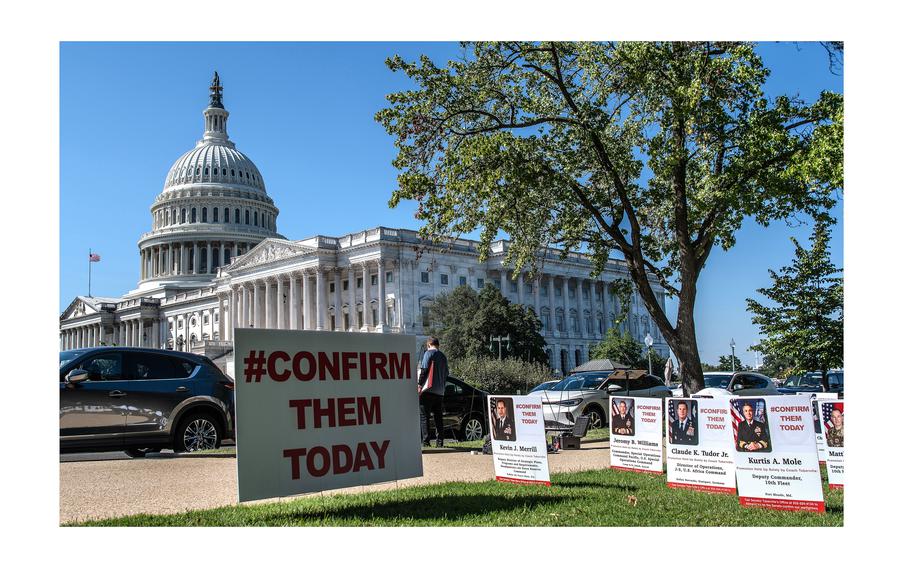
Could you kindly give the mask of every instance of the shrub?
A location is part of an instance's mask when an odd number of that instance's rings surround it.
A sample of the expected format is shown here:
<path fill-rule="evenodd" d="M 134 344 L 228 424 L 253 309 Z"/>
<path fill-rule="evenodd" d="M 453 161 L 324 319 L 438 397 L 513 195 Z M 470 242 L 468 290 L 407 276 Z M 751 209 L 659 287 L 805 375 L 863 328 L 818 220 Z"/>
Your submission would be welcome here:
<path fill-rule="evenodd" d="M 554 378 L 546 365 L 515 359 L 497 359 L 482 357 L 464 357 L 449 361 L 450 374 L 477 388 L 484 390 L 492 394 L 515 394 L 519 392 L 525 394 L 531 389 L 543 382 Z"/>

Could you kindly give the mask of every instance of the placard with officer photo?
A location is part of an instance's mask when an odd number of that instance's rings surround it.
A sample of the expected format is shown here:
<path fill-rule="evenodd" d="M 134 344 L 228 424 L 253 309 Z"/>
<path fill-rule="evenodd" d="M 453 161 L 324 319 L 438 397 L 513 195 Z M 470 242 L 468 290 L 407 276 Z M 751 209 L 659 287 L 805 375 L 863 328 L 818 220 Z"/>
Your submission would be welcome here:
<path fill-rule="evenodd" d="M 736 480 L 730 417 L 730 405 L 725 399 L 703 398 L 668 398 L 666 406 L 667 458 L 667 483 L 669 487 L 690 489 L 708 492 L 736 493 Z"/>
<path fill-rule="evenodd" d="M 663 473 L 663 399 L 646 397 L 610 397 L 611 417 L 610 427 L 611 431 L 610 454 L 611 468 L 615 469 L 653 473 Z"/>
<path fill-rule="evenodd" d="M 547 451 L 542 402 L 540 398 L 529 396 L 489 396 L 489 420 L 495 477 L 499 481 L 523 484 L 537 484 L 550 485 Z"/>
<path fill-rule="evenodd" d="M 809 396 L 731 397 L 730 402 L 732 437 L 736 449 L 734 457 L 740 504 L 747 507 L 760 507 L 779 510 L 825 512 L 812 414 L 812 401 Z"/>
<path fill-rule="evenodd" d="M 811 395 L 813 399 L 813 404 L 812 406 L 814 426 L 816 438 L 819 462 L 825 464 L 827 457 L 827 452 L 825 442 L 825 435 L 820 417 L 818 413 L 818 406 L 814 400 L 827 399 L 838 399 L 837 393 L 816 393 Z"/>
<path fill-rule="evenodd" d="M 823 431 L 822 438 L 824 442 L 827 459 L 826 466 L 829 488 L 836 489 L 843 489 L 844 483 L 844 454 L 845 448 L 844 439 L 844 400 L 817 399 L 815 402 Z"/>

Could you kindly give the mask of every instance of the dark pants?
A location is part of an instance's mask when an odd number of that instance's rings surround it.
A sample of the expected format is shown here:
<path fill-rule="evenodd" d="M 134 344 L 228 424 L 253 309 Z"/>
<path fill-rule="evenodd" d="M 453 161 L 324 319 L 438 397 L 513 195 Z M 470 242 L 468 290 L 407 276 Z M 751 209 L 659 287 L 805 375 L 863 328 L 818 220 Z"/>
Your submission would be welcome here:
<path fill-rule="evenodd" d="M 442 444 L 444 436 L 443 417 L 443 397 L 432 393 L 421 393 L 420 400 L 421 409 L 424 415 L 426 431 L 423 442 L 429 442 L 430 416 L 432 411 L 437 442 Z"/>

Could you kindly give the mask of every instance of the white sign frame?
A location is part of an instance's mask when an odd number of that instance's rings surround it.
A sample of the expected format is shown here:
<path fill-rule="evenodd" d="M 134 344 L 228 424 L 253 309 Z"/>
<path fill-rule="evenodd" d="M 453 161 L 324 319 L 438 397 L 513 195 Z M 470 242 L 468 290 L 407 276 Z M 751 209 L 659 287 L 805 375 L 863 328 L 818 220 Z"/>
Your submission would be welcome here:
<path fill-rule="evenodd" d="M 491 444 L 493 453 L 494 475 L 497 481 L 520 484 L 551 485 L 548 461 L 542 402 L 539 397 L 528 396 L 490 395 L 487 412 Z M 504 413 L 502 420 L 498 420 L 498 409 Z"/>
<path fill-rule="evenodd" d="M 667 452 L 666 463 L 668 487 L 715 493 L 736 494 L 736 470 L 733 455 L 734 450 L 728 401 L 721 398 L 708 398 L 672 397 L 666 399 L 665 409 L 667 440 Z M 677 409 L 680 403 L 686 404 L 687 419 L 680 433 L 678 416 L 682 411 Z"/>
<path fill-rule="evenodd" d="M 609 397 L 610 417 L 610 469 L 657 474 L 664 473 L 663 435 L 664 411 L 663 398 L 623 396 L 615 395 Z M 627 414 L 631 414 L 631 419 L 623 423 L 615 423 L 614 419 L 620 415 L 618 410 L 621 402 L 626 402 Z"/>

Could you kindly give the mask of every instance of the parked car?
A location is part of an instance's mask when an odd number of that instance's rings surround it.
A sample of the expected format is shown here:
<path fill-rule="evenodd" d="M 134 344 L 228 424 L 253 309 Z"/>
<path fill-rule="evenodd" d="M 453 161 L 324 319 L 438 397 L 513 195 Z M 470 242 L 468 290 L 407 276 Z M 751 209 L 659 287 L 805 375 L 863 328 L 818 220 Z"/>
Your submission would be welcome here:
<path fill-rule="evenodd" d="M 705 388 L 697 392 L 692 396 L 703 397 L 757 396 L 782 394 L 774 386 L 771 378 L 753 371 L 739 371 L 735 372 L 704 372 Z"/>
<path fill-rule="evenodd" d="M 823 392 L 820 370 L 799 376 L 790 377 L 777 389 L 781 394 L 813 393 Z M 843 393 L 844 385 L 844 375 L 843 371 L 828 371 L 827 375 L 829 380 L 830 392 Z"/>
<path fill-rule="evenodd" d="M 122 450 L 135 458 L 167 447 L 179 453 L 218 448 L 224 438 L 233 438 L 234 422 L 234 382 L 207 358 L 189 353 L 152 349 L 117 347 L 101 347 L 60 352 L 60 449 L 62 453 L 73 452 Z"/>
<path fill-rule="evenodd" d="M 628 381 L 626 377 L 626 371 L 591 371 L 572 374 L 547 390 L 528 393 L 532 396 L 539 396 L 542 401 L 546 431 L 571 430 L 578 418 L 584 415 L 589 416 L 588 429 L 607 428 L 610 414 L 608 404 L 609 395 L 626 395 L 640 397 L 671 397 L 671 391 L 660 378 L 642 371 L 633 370 L 628 372 Z"/>
<path fill-rule="evenodd" d="M 535 392 L 543 390 L 548 390 L 555 385 L 561 381 L 557 380 L 549 380 L 551 381 L 546 381 L 536 386 L 528 392 L 529 394 Z"/>
<path fill-rule="evenodd" d="M 488 429 L 486 412 L 488 393 L 472 386 L 450 375 L 447 379 L 443 403 L 443 425 L 446 433 L 457 439 L 470 441 L 482 439 Z M 435 428 L 431 417 L 430 424 L 430 438 L 435 438 Z"/>

